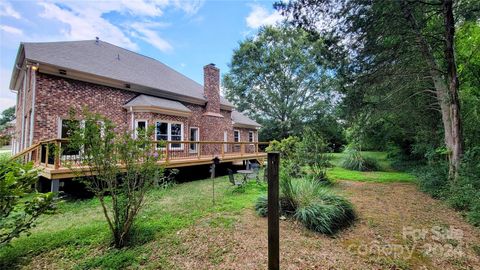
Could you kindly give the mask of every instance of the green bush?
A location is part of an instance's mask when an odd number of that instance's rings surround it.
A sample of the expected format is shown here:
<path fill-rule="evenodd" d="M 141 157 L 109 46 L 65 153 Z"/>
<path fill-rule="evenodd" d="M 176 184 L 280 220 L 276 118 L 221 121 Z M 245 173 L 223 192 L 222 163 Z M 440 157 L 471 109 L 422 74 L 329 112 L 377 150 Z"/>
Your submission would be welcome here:
<path fill-rule="evenodd" d="M 301 179 L 292 182 L 295 196 L 295 205 L 297 206 L 294 217 L 309 229 L 321 233 L 330 235 L 335 233 L 339 230 L 347 227 L 352 224 L 355 218 L 355 214 L 352 204 L 344 198 L 321 186 L 321 184 L 316 181 L 308 179 Z"/>
<path fill-rule="evenodd" d="M 311 178 L 324 184 L 331 184 L 327 177 L 326 169 L 331 166 L 330 159 L 331 161 L 331 155 L 330 155 L 327 144 L 321 135 L 310 128 L 305 128 L 302 140 L 297 144 L 297 155 L 299 163 L 308 167 L 308 176 Z"/>
<path fill-rule="evenodd" d="M 441 164 L 431 164 L 428 166 L 424 166 L 420 167 L 413 171 L 417 177 L 420 189 L 422 191 L 430 195 L 434 198 L 440 199 L 445 198 L 448 194 L 449 185 L 448 180 L 448 166 Z"/>
<path fill-rule="evenodd" d="M 381 169 L 379 164 L 377 160 L 373 158 L 363 156 L 359 150 L 354 147 L 350 146 L 345 151 L 346 155 L 341 162 L 341 167 L 351 170 L 360 171 L 377 171 Z"/>
<path fill-rule="evenodd" d="M 0 247 L 8 244 L 13 239 L 18 237 L 23 233 L 28 233 L 35 223 L 39 216 L 54 209 L 54 193 L 46 193 L 42 194 L 37 192 L 31 188 L 38 179 L 38 171 L 34 169 L 32 163 L 23 164 L 5 157 L 0 157 Z"/>
<path fill-rule="evenodd" d="M 280 188 L 281 194 L 279 200 L 281 214 L 295 219 L 302 223 L 307 228 L 316 232 L 331 235 L 352 224 L 355 219 L 355 213 L 352 204 L 344 198 L 323 187 L 321 183 L 310 178 L 296 179 L 292 180 L 286 177 L 281 177 Z M 262 196 L 258 198 L 255 206 L 256 212 L 263 217 L 267 216 L 268 210 L 268 200 L 266 196 Z"/>
<path fill-rule="evenodd" d="M 268 214 L 268 199 L 266 195 L 261 195 L 257 200 L 255 206 L 255 210 L 258 215 L 262 217 L 266 217 Z"/>
<path fill-rule="evenodd" d="M 419 167 L 413 171 L 417 177 L 420 189 L 435 198 L 444 200 L 452 207 L 457 210 L 462 211 L 466 214 L 467 220 L 472 224 L 476 226 L 480 226 L 480 182 L 478 178 L 480 174 L 480 166 L 478 162 L 480 159 L 480 148 L 475 147 L 465 152 L 462 162 L 462 168 L 460 172 L 460 176 L 457 181 L 453 183 L 448 180 L 448 166 L 447 162 L 438 160 L 432 161 L 426 166 Z"/>

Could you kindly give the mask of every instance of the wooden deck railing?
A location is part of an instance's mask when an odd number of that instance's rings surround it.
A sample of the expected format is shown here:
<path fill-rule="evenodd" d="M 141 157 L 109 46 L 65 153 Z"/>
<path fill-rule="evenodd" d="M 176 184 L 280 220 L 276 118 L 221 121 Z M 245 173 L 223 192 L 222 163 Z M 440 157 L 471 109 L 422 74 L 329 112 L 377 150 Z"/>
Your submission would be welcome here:
<path fill-rule="evenodd" d="M 160 161 L 167 162 L 175 160 L 191 160 L 193 165 L 197 160 L 217 157 L 221 159 L 230 157 L 251 157 L 265 152 L 265 148 L 270 144 L 267 142 L 232 142 L 210 141 L 151 141 L 152 144 L 159 145 L 157 149 L 162 158 Z M 17 159 L 23 162 L 32 162 L 37 166 L 55 169 L 81 165 L 81 150 L 73 150 L 68 148 L 69 139 L 52 139 L 39 142 L 25 149 L 11 158 Z"/>

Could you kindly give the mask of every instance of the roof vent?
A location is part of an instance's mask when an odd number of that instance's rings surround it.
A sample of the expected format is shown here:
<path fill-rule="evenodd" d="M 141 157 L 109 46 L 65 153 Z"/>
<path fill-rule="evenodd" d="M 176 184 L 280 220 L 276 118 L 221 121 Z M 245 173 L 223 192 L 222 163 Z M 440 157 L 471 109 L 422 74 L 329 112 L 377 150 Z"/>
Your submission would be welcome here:
<path fill-rule="evenodd" d="M 59 74 L 62 75 L 67 75 L 67 71 L 63 69 L 59 69 Z"/>
<path fill-rule="evenodd" d="M 98 36 L 94 39 L 97 39 L 95 41 L 96 45 L 99 45 L 99 37 Z"/>

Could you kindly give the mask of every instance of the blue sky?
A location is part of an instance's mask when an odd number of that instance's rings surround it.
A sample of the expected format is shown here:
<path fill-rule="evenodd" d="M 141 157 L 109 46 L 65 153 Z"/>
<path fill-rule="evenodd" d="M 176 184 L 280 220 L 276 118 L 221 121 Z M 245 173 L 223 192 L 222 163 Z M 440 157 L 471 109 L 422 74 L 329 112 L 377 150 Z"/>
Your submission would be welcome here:
<path fill-rule="evenodd" d="M 276 24 L 282 18 L 272 7 L 273 1 L 265 1 L 191 0 L 142 0 L 94 1 L 90 0 L 62 1 L 51 0 L 29 1 L 16 1 L 0 0 L 0 111 L 15 104 L 15 96 L 8 88 L 11 72 L 19 44 L 21 41 L 36 42 L 95 39 L 96 35 L 103 40 L 154 58 L 161 61 L 203 85 L 203 65 L 214 62 L 223 73 L 229 71 L 227 66 L 233 51 L 246 36 L 253 35 L 260 26 Z"/>

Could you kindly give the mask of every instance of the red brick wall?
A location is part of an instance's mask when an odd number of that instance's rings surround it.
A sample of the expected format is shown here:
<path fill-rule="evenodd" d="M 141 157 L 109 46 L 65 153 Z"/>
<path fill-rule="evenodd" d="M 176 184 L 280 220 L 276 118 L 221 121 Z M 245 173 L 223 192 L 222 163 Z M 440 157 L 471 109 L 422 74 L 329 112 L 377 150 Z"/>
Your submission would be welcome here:
<path fill-rule="evenodd" d="M 72 107 L 78 114 L 79 118 L 84 107 L 88 108 L 89 111 L 101 114 L 112 120 L 116 125 L 118 130 L 127 129 L 130 123 L 127 118 L 127 112 L 122 106 L 129 100 L 138 95 L 132 92 L 99 85 L 71 79 L 67 79 L 55 76 L 39 73 L 37 77 L 36 108 L 35 116 L 36 120 L 34 139 L 35 142 L 41 140 L 58 137 L 58 130 L 59 118 L 69 118 L 69 111 Z"/>
<path fill-rule="evenodd" d="M 68 118 L 70 108 L 74 108 L 78 113 L 78 117 L 81 118 L 81 110 L 86 106 L 91 112 L 100 113 L 113 121 L 119 130 L 131 129 L 131 113 L 122 107 L 127 102 L 138 95 L 133 92 L 60 77 L 37 72 L 36 83 L 35 121 L 34 142 L 58 137 L 58 127 L 60 118 L 64 119 Z M 193 112 L 190 117 L 173 116 L 155 113 L 135 112 L 135 119 L 147 119 L 149 125 L 154 125 L 157 120 L 164 120 L 184 123 L 184 140 L 189 140 L 189 127 L 200 127 L 200 140 L 208 140 L 223 141 L 225 130 L 228 135 L 228 141 L 233 141 L 233 128 L 231 118 L 231 111 L 218 110 L 223 117 L 217 117 L 204 115 L 207 107 L 193 104 L 183 103 Z M 20 140 L 21 120 L 21 98 L 17 111 L 16 137 Z M 248 129 L 242 129 L 241 141 L 248 141 Z M 26 116 L 30 109 L 31 97 L 27 97 Z M 30 131 L 26 130 L 27 137 Z M 33 92 L 27 90 L 27 94 Z"/>
<path fill-rule="evenodd" d="M 220 113 L 220 70 L 213 65 L 214 64 L 209 64 L 204 67 L 204 94 L 207 99 L 206 112 Z"/>

